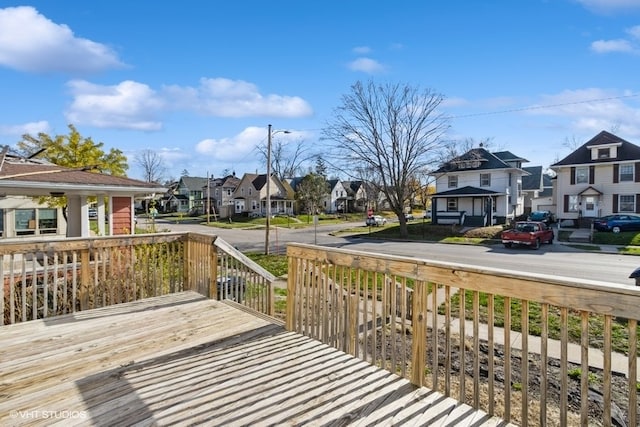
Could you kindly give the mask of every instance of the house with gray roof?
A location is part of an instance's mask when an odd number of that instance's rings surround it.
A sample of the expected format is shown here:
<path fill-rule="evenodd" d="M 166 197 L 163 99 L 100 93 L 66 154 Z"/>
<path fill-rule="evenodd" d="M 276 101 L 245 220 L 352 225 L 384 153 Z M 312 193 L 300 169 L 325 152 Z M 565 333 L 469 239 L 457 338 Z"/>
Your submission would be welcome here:
<path fill-rule="evenodd" d="M 557 218 L 563 220 L 587 220 L 615 213 L 629 213 L 640 214 L 640 147 L 613 134 L 606 131 L 602 131 L 564 158 L 551 166 L 556 173 L 556 182 L 554 198 L 557 206 Z"/>
<path fill-rule="evenodd" d="M 521 165 L 527 160 L 508 151 L 490 152 L 482 147 L 472 149 L 460 156 L 454 158 L 443 164 L 434 172 L 436 192 L 432 196 L 432 222 L 438 224 L 458 224 L 468 226 L 485 226 L 503 223 L 512 220 L 524 213 L 523 177 L 530 175 Z"/>

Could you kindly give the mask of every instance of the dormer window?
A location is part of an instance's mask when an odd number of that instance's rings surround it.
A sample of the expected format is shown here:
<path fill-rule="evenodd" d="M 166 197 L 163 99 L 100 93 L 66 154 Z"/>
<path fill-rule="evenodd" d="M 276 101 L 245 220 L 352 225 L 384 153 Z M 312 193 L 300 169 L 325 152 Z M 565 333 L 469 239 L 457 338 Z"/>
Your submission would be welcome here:
<path fill-rule="evenodd" d="M 610 148 L 608 147 L 606 148 L 599 148 L 597 151 L 597 155 L 598 159 L 608 159 L 611 157 L 610 154 Z"/>

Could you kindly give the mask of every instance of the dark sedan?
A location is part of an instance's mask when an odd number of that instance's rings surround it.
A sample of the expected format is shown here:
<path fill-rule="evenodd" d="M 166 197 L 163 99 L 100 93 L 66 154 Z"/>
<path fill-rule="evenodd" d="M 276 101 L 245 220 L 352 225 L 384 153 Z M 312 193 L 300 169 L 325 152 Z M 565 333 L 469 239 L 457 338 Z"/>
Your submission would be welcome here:
<path fill-rule="evenodd" d="M 624 214 L 615 214 L 602 217 L 594 220 L 593 224 L 595 229 L 599 231 L 610 231 L 617 233 L 623 231 L 640 230 L 640 216 Z"/>

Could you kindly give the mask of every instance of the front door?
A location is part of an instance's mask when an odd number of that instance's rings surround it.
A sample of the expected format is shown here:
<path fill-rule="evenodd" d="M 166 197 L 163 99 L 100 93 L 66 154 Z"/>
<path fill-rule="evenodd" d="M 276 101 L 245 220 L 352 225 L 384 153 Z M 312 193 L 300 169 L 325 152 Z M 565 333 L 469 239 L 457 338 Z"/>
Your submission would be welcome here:
<path fill-rule="evenodd" d="M 586 196 L 583 200 L 583 216 L 586 217 L 596 217 L 597 215 L 597 200 L 595 196 Z"/>

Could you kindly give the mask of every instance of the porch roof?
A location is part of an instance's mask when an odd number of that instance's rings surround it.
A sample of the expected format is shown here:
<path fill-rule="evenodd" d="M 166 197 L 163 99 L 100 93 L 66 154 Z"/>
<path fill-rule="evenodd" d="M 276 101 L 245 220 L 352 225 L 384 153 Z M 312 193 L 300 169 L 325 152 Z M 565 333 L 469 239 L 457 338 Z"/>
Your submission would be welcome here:
<path fill-rule="evenodd" d="M 458 196 L 459 197 L 482 196 L 503 195 L 504 193 L 494 191 L 470 186 L 463 187 L 454 189 L 433 194 L 432 196 L 433 198 Z"/>
<path fill-rule="evenodd" d="M 49 163 L 16 157 L 3 153 L 0 162 L 0 193 L 7 195 L 16 195 L 39 196 L 55 193 L 59 194 L 88 195 L 107 194 L 116 195 L 136 195 L 154 193 L 165 193 L 167 188 L 155 183 L 150 183 L 125 177 L 92 172 L 90 167 L 72 169 Z"/>

